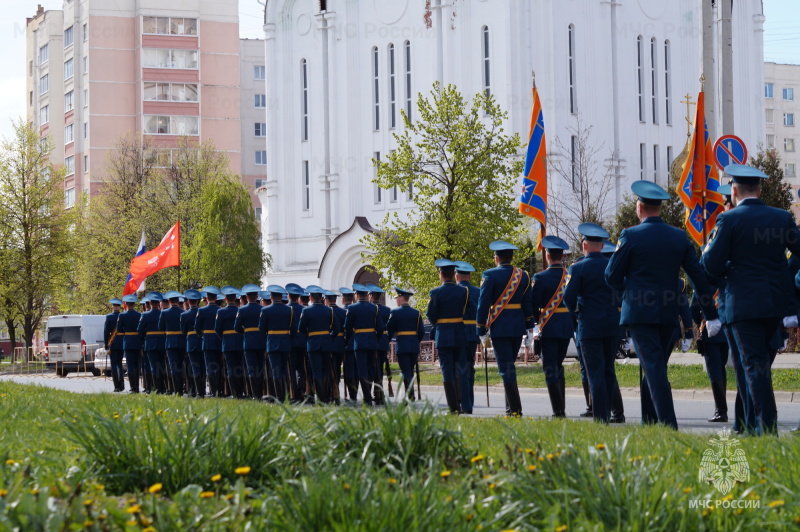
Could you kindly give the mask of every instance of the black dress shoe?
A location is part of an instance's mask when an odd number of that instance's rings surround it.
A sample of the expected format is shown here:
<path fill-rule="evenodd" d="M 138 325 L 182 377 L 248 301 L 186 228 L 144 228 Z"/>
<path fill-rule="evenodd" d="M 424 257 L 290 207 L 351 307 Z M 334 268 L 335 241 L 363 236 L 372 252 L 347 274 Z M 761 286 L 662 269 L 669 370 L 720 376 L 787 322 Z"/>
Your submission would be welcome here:
<path fill-rule="evenodd" d="M 715 410 L 715 412 L 714 416 L 713 416 L 706 421 L 710 422 L 728 422 L 728 417 L 726 413 L 720 413 L 719 410 Z"/>
<path fill-rule="evenodd" d="M 609 423 L 624 424 L 626 420 L 624 414 L 620 414 L 618 415 L 613 416 L 609 419 Z"/>
<path fill-rule="evenodd" d="M 579 414 L 580 417 L 593 417 L 593 411 L 591 408 L 587 408 L 587 410 L 586 411 Z"/>

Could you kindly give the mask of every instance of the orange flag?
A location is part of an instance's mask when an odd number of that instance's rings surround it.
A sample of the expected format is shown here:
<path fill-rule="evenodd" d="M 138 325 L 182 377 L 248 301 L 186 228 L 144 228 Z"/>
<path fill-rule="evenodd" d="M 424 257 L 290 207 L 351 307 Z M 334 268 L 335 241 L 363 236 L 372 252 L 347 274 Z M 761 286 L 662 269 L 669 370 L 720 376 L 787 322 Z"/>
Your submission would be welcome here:
<path fill-rule="evenodd" d="M 136 290 L 147 277 L 164 268 L 174 266 L 180 266 L 180 221 L 178 221 L 166 234 L 157 247 L 134 258 L 131 263 L 130 268 L 130 278 L 124 288 L 123 295 L 133 294 Z"/>

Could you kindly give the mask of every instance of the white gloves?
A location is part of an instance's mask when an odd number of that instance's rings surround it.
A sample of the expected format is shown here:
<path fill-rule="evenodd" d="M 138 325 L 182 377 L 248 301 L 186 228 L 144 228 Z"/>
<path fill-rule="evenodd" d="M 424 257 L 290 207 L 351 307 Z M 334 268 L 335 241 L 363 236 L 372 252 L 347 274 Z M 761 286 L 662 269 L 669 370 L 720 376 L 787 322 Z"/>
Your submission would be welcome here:
<path fill-rule="evenodd" d="M 690 339 L 683 339 L 681 345 L 681 352 L 685 353 L 689 351 L 691 344 L 692 340 Z"/>
<path fill-rule="evenodd" d="M 721 323 L 719 319 L 710 320 L 706 321 L 706 329 L 709 337 L 716 336 L 720 331 L 721 327 Z"/>
<path fill-rule="evenodd" d="M 534 338 L 539 338 L 541 334 L 541 331 L 538 325 L 538 324 L 534 326 L 535 327 L 531 330 L 532 332 L 533 339 Z"/>
<path fill-rule="evenodd" d="M 529 347 L 533 344 L 534 338 L 534 329 L 532 328 L 533 329 L 528 329 L 527 332 L 524 343 L 525 347 Z"/>
<path fill-rule="evenodd" d="M 788 328 L 794 328 L 798 327 L 798 319 L 797 315 L 790 315 L 792 316 L 787 316 L 783 318 L 783 327 Z"/>

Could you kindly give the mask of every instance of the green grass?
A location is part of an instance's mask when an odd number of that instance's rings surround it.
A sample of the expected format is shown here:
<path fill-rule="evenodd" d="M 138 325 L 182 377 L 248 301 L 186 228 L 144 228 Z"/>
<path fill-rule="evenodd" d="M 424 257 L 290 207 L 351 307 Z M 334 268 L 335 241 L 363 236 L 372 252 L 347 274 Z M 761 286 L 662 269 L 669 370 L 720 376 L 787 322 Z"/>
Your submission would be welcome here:
<path fill-rule="evenodd" d="M 661 427 L 609 426 L 577 421 L 450 417 L 430 407 L 400 405 L 378 410 L 310 407 L 292 408 L 229 400 L 194 401 L 175 397 L 84 395 L 1 382 L 0 393 L 0 530 L 141 530 L 151 526 L 156 530 L 575 530 L 793 530 L 800 517 L 800 437 L 739 439 L 749 462 L 750 480 L 734 486 L 731 497 L 760 504 L 760 508 L 707 510 L 689 507 L 689 500 L 723 499 L 713 487 L 699 481 L 698 472 L 709 436 L 678 433 Z"/>
<path fill-rule="evenodd" d="M 673 364 L 667 368 L 672 389 L 711 389 L 704 365 L 685 365 Z M 521 388 L 546 388 L 542 364 L 525 365 L 517 364 L 516 368 L 518 383 Z M 772 369 L 774 391 L 797 391 L 800 387 L 800 370 L 796 369 Z M 615 368 L 620 387 L 639 387 L 639 366 L 634 364 L 628 365 L 617 364 Z M 420 379 L 422 385 L 442 385 L 441 374 L 438 365 L 422 364 L 420 368 Z M 576 363 L 564 366 L 567 387 L 581 387 L 580 366 Z M 490 386 L 501 385 L 502 382 L 496 367 L 489 365 L 488 370 Z M 727 368 L 727 387 L 730 391 L 736 389 L 734 372 L 732 368 Z M 484 385 L 485 381 L 484 367 L 476 367 L 476 385 Z M 399 366 L 392 364 L 393 381 L 396 387 L 401 380 Z"/>

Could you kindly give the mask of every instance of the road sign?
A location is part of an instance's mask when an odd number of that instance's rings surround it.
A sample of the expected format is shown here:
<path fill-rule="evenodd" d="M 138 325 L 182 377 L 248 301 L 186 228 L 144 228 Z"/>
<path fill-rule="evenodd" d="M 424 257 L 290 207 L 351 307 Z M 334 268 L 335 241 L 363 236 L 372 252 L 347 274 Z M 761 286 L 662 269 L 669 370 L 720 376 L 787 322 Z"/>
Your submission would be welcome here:
<path fill-rule="evenodd" d="M 734 135 L 726 135 L 719 138 L 714 145 L 713 149 L 715 160 L 720 169 L 723 169 L 730 164 L 747 164 L 747 149 L 743 141 L 738 137 Z"/>

